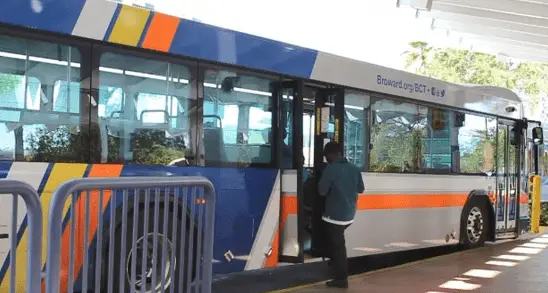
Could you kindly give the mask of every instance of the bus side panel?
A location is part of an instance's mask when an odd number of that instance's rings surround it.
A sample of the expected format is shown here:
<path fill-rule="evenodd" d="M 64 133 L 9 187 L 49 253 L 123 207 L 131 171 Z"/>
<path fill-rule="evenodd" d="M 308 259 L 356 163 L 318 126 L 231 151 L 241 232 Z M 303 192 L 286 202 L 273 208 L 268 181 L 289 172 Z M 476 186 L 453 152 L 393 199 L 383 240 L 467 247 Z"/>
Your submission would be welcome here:
<path fill-rule="evenodd" d="M 230 273 L 244 270 L 250 255 L 252 247 L 260 227 L 268 203 L 271 197 L 276 194 L 276 180 L 278 171 L 274 169 L 234 168 L 202 167 L 173 167 L 138 165 L 125 165 L 120 176 L 204 176 L 212 182 L 216 191 L 216 211 L 214 245 L 214 273 Z"/>
<path fill-rule="evenodd" d="M 297 213 L 298 209 L 297 190 L 297 176 L 296 172 L 291 173 L 286 170 L 282 177 L 281 217 L 280 220 L 280 256 L 298 257 L 300 248 L 299 247 L 298 236 L 299 230 Z"/>
<path fill-rule="evenodd" d="M 32 184 L 35 177 L 39 178 L 36 188 L 45 190 L 41 195 L 43 202 L 45 194 L 48 199 L 58 185 L 71 178 L 94 177 L 105 177 L 105 168 L 112 170 L 117 169 L 118 173 L 108 177 L 130 176 L 203 176 L 212 181 L 215 187 L 217 196 L 214 244 L 214 273 L 226 273 L 240 271 L 244 269 L 251 253 L 254 241 L 258 240 L 258 232 L 265 223 L 269 223 L 272 219 L 263 219 L 268 202 L 276 203 L 276 194 L 279 195 L 278 170 L 271 169 L 196 167 L 175 167 L 132 165 L 114 165 L 58 164 L 15 162 L 2 162 L 0 166 L 0 176 L 10 178 L 9 174 L 19 175 L 16 179 L 22 180 Z M 85 197 L 81 197 L 77 203 L 76 220 L 76 230 L 77 238 L 83 238 L 84 205 L 79 202 Z M 9 259 L 6 258 L 10 249 L 8 241 L 3 256 L 2 280 L 8 280 L 5 277 L 9 267 Z M 108 202 L 107 197 L 103 204 L 103 216 L 106 224 L 108 220 Z M 64 225 L 62 244 L 69 239 L 69 225 Z M 24 224 L 18 233 L 19 247 L 26 231 Z M 279 215 L 279 196 L 277 196 L 278 206 L 272 205 L 273 215 Z M 24 271 L 27 263 L 18 261 L 18 271 Z M 41 172 L 40 176 L 34 176 L 36 168 L 50 171 Z M 95 246 L 95 234 L 90 236 L 91 247 Z M 68 255 L 68 247 L 63 246 L 62 257 Z M 76 254 L 81 256 L 82 249 L 75 248 Z M 235 257 L 229 259 L 224 256 L 228 252 Z M 43 207 L 47 215 L 48 200 Z M 273 239 L 273 235 L 263 234 L 266 238 Z M 18 282 L 25 276 L 17 274 Z M 25 254 L 24 250 L 20 248 L 18 255 Z M 269 261 L 259 261 L 264 267 Z M 68 171 L 77 168 L 77 173 Z M 263 247 L 257 247 L 257 251 L 261 251 Z M 11 216 L 11 212 L 4 214 Z M 7 285 L 6 281 L 1 285 Z M 75 284 L 77 289 L 79 284 Z"/>
<path fill-rule="evenodd" d="M 357 211 L 354 223 L 346 230 L 348 255 L 352 257 L 370 254 L 381 253 L 458 243 L 460 227 L 460 219 L 462 211 L 471 190 L 478 189 L 486 189 L 493 180 L 478 176 L 401 174 L 364 173 L 363 177 L 366 189 L 358 198 Z M 445 241 L 448 234 L 450 241 Z"/>

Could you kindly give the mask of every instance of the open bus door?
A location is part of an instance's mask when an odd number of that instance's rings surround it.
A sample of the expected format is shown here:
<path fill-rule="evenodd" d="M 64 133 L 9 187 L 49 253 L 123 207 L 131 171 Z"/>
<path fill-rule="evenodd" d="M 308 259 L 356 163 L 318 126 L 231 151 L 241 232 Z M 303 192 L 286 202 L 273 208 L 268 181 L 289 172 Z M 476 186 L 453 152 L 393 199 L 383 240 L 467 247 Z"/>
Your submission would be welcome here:
<path fill-rule="evenodd" d="M 538 145 L 542 144 L 542 128 L 540 128 L 540 123 L 532 121 L 517 121 L 498 119 L 496 139 L 497 140 L 496 161 L 496 173 L 495 228 L 497 239 L 512 237 L 518 237 L 524 230 L 525 232 L 521 218 L 528 218 L 528 215 L 521 215 L 527 212 L 523 209 L 521 197 L 527 192 L 528 172 L 538 175 Z M 530 156 L 529 164 L 525 155 L 526 153 Z M 540 137 L 536 134 L 541 133 Z"/>
<path fill-rule="evenodd" d="M 281 193 L 280 244 L 279 261 L 284 262 L 291 262 L 295 263 L 304 262 L 305 254 L 315 257 L 325 256 L 324 244 L 325 240 L 325 226 L 321 218 L 324 210 L 325 200 L 317 194 L 317 184 L 326 163 L 323 156 L 323 146 L 331 140 L 340 143 L 342 148 L 344 104 L 344 89 L 305 85 L 301 80 L 279 82 L 274 85 L 274 95 L 279 98 L 275 104 L 274 117 L 278 124 L 273 134 L 276 139 L 275 152 L 281 174 Z M 292 151 L 292 165 L 283 162 L 285 150 L 289 146 Z M 290 137 L 284 137 L 285 133 L 290 133 Z M 296 214 L 293 202 L 296 203 Z"/>
<path fill-rule="evenodd" d="M 520 159 L 520 151 L 523 144 L 522 138 L 523 136 L 523 127 L 510 120 L 506 120 L 498 119 L 496 139 L 497 139 L 496 162 L 496 204 L 495 215 L 496 223 L 495 227 L 498 238 L 510 236 L 516 237 L 517 233 L 517 224 L 519 201 L 519 196 L 521 192 L 520 183 L 520 172 L 521 168 Z"/>
<path fill-rule="evenodd" d="M 325 224 L 322 217 L 325 207 L 325 198 L 320 196 L 317 191 L 317 185 L 321 177 L 323 171 L 327 163 L 323 155 L 323 148 L 328 142 L 333 141 L 342 145 L 344 134 L 343 120 L 344 114 L 344 89 L 338 88 L 326 88 L 308 86 L 304 87 L 303 99 L 313 105 L 314 112 L 309 114 L 313 123 L 312 131 L 308 131 L 309 139 L 314 141 L 308 145 L 314 149 L 308 153 L 309 162 L 314 162 L 308 171 L 310 175 L 304 184 L 303 189 L 303 206 L 302 210 L 306 212 L 304 222 L 308 226 L 300 230 L 308 235 L 302 235 L 307 244 L 305 248 L 313 257 L 322 257 L 326 256 L 325 249 Z"/>

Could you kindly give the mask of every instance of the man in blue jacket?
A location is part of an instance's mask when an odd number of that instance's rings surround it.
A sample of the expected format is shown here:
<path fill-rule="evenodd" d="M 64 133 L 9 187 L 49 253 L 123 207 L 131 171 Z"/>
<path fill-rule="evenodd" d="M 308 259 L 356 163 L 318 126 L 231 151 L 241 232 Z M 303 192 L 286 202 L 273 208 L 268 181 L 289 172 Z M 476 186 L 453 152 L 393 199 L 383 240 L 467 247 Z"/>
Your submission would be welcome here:
<path fill-rule="evenodd" d="M 334 279 L 325 284 L 330 287 L 348 288 L 348 265 L 344 232 L 353 222 L 356 211 L 356 206 L 358 194 L 364 191 L 364 185 L 360 170 L 357 166 L 349 162 L 343 157 L 341 148 L 339 144 L 334 142 L 330 142 L 324 146 L 324 155 L 329 163 L 321 176 L 318 186 L 318 191 L 321 196 L 326 196 L 325 209 L 322 219 L 326 222 L 326 229 L 328 244 L 327 249 L 330 258 L 331 266 L 334 272 Z"/>

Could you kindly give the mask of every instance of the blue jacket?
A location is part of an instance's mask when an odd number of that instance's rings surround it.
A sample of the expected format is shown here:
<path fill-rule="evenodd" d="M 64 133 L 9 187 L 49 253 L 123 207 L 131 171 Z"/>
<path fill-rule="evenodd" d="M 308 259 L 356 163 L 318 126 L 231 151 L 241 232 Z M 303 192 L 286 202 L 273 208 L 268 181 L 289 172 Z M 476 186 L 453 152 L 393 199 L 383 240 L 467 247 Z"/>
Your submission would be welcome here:
<path fill-rule="evenodd" d="M 364 183 L 359 168 L 345 159 L 328 164 L 321 177 L 318 187 L 319 194 L 326 197 L 326 201 L 324 217 L 337 221 L 346 222 L 354 219 L 358 194 L 364 191 Z"/>

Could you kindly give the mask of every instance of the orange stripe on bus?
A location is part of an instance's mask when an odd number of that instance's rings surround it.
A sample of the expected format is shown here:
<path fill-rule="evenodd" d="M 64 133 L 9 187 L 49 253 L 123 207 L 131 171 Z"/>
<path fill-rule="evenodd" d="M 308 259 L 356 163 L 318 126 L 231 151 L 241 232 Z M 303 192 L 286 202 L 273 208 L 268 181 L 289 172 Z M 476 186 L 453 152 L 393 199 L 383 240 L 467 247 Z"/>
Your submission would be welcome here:
<path fill-rule="evenodd" d="M 175 17 L 160 13 L 154 13 L 153 19 L 151 21 L 145 38 L 142 45 L 143 48 L 155 50 L 163 52 L 169 51 L 181 19 Z"/>
<path fill-rule="evenodd" d="M 278 265 L 279 255 L 279 245 L 280 231 L 279 227 L 278 227 L 275 232 L 271 245 L 272 249 L 270 255 L 268 255 L 265 261 L 264 267 L 267 268 L 273 268 L 277 266 Z"/>
<path fill-rule="evenodd" d="M 522 193 L 520 196 L 520 204 L 528 204 L 529 202 L 529 195 L 526 193 Z"/>
<path fill-rule="evenodd" d="M 279 243 L 280 235 L 287 219 L 290 214 L 297 214 L 297 199 L 294 195 L 293 197 L 281 196 L 281 209 L 280 214 L 281 214 L 279 226 L 276 230 L 271 244 L 272 248 L 271 254 L 266 258 L 264 267 L 271 268 L 276 267 L 278 264 L 280 250 L 279 249 Z"/>
<path fill-rule="evenodd" d="M 70 250 L 70 239 L 71 233 L 70 228 L 71 222 L 69 220 L 62 237 L 61 266 L 60 292 L 67 292 L 68 288 L 68 274 L 70 261 L 74 261 L 74 278 L 76 279 L 83 264 L 84 249 L 88 249 L 98 228 L 99 217 L 103 216 L 104 208 L 108 205 L 111 195 L 110 191 L 103 192 L 103 200 L 102 207 L 99 209 L 99 191 L 91 191 L 89 195 L 90 196 L 89 205 L 90 213 L 88 231 L 88 243 L 84 245 L 84 237 L 86 209 L 85 204 L 85 194 L 83 191 L 76 203 L 75 217 L 74 257 L 71 259 L 69 255 Z M 92 166 L 90 171 L 87 177 L 119 177 L 123 167 L 122 165 L 108 165 L 98 164 Z"/>
<path fill-rule="evenodd" d="M 388 209 L 430 208 L 453 207 L 463 207 L 468 197 L 467 193 L 461 194 L 394 194 L 390 195 L 384 194 L 379 195 L 371 194 L 360 194 L 357 203 L 357 210 Z M 281 211 L 280 224 L 274 238 L 272 255 L 267 258 L 265 267 L 273 267 L 277 265 L 277 258 L 279 251 L 279 242 L 280 234 L 284 228 L 289 215 L 296 215 L 298 203 L 296 194 L 287 194 L 282 196 L 281 205 Z M 520 204 L 528 204 L 529 200 L 528 194 L 522 192 L 520 199 Z"/>
<path fill-rule="evenodd" d="M 380 209 L 398 209 L 421 208 L 432 208 L 449 207 L 464 206 L 469 194 L 465 193 L 463 194 L 404 194 L 382 195 L 369 194 L 365 195 L 359 195 L 357 203 L 357 210 Z"/>

